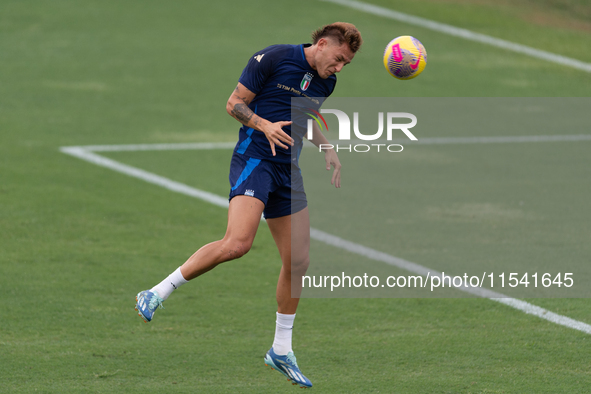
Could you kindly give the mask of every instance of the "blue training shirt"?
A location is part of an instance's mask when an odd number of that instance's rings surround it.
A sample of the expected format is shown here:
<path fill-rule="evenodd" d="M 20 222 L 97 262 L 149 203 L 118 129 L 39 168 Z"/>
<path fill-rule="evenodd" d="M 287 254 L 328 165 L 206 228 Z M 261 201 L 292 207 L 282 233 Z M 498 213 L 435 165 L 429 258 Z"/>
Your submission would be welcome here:
<path fill-rule="evenodd" d="M 334 90 L 336 83 L 336 78 L 334 74 L 325 79 L 321 78 L 316 71 L 312 69 L 305 57 L 304 49 L 312 44 L 303 44 L 299 45 L 273 45 L 255 53 L 250 59 L 238 81 L 256 95 L 248 107 L 259 116 L 273 123 L 280 121 L 291 121 L 291 97 L 308 97 L 308 107 L 318 111 L 323 102 Z M 239 140 L 234 151 L 257 159 L 262 159 L 282 163 L 296 162 L 303 145 L 303 139 L 306 129 L 305 119 L 298 117 L 291 126 L 284 126 L 283 130 L 294 139 L 294 146 L 287 149 L 275 146 L 276 156 L 273 157 L 269 142 L 263 132 L 258 131 L 243 125 L 239 132 Z M 295 154 L 292 159 L 292 148 Z"/>

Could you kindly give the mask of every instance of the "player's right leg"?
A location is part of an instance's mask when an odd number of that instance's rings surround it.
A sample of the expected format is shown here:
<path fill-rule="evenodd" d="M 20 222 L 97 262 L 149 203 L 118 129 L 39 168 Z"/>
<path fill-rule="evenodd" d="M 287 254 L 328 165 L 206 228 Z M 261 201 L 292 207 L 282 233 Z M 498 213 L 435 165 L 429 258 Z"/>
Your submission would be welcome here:
<path fill-rule="evenodd" d="M 160 283 L 149 290 L 141 291 L 136 298 L 137 302 L 136 307 L 139 316 L 146 322 L 151 321 L 155 311 L 172 292 L 181 285 L 205 273 L 221 263 L 241 257 L 250 250 L 255 237 L 264 207 L 264 203 L 260 200 L 249 196 L 239 195 L 232 198 L 229 205 L 227 230 L 223 239 L 205 245 L 196 252 L 179 268 Z"/>

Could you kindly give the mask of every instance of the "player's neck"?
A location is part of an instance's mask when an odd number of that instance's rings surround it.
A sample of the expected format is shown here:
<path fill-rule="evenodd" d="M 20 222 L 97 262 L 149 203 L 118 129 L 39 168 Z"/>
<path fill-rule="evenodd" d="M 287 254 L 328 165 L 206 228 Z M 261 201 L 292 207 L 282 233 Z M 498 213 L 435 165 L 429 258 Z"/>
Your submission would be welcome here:
<path fill-rule="evenodd" d="M 306 60 L 310 66 L 313 70 L 316 70 L 315 57 L 315 56 L 317 49 L 317 45 L 313 45 L 308 47 L 304 47 L 304 52 Z"/>

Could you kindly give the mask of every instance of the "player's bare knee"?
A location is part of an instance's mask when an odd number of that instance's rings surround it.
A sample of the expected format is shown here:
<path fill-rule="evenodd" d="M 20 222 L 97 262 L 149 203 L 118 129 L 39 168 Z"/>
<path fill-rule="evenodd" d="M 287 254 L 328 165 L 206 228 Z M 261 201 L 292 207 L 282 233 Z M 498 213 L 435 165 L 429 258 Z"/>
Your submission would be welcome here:
<path fill-rule="evenodd" d="M 294 258 L 292 257 L 291 261 L 290 266 L 289 268 L 292 274 L 304 274 L 307 270 L 309 266 L 310 260 L 308 256 L 303 256 L 305 257 L 298 258 Z"/>
<path fill-rule="evenodd" d="M 224 243 L 224 247 L 223 249 L 228 261 L 229 260 L 232 260 L 243 256 L 251 250 L 252 244 L 252 240 L 229 239 Z"/>

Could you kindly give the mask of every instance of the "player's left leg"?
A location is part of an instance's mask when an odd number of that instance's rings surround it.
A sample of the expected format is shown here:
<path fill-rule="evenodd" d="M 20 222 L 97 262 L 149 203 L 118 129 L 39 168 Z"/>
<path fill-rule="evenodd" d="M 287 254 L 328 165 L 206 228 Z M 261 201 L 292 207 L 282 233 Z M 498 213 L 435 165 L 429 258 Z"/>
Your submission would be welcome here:
<path fill-rule="evenodd" d="M 279 250 L 282 266 L 278 281 L 276 294 L 278 306 L 276 330 L 274 344 L 265 357 L 265 363 L 283 373 L 294 384 L 298 384 L 302 387 L 311 387 L 312 383 L 300 371 L 291 347 L 292 341 L 292 330 L 301 291 L 302 277 L 306 273 L 309 263 L 310 230 L 308 209 L 307 207 L 295 214 L 266 220 Z"/>
<path fill-rule="evenodd" d="M 301 285 L 301 278 L 306 272 L 309 265 L 310 229 L 308 207 L 294 214 L 277 218 L 267 219 L 267 223 L 278 248 L 282 262 L 282 266 L 279 277 L 276 294 L 278 306 L 278 312 L 282 314 L 295 314 L 297 309 L 302 288 Z M 299 279 L 292 282 L 292 277 Z"/>

